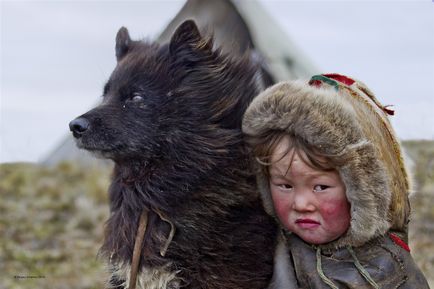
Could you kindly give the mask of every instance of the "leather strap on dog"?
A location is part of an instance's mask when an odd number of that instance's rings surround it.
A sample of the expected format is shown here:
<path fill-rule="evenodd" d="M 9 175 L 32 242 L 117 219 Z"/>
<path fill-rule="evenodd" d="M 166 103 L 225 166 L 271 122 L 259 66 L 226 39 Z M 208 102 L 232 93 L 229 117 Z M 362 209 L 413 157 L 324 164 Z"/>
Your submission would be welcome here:
<path fill-rule="evenodd" d="M 141 250 L 145 233 L 146 231 L 148 220 L 148 210 L 144 209 L 140 217 L 140 219 L 136 235 L 133 254 L 132 259 L 130 276 L 129 285 L 128 289 L 134 289 L 136 288 L 138 268 L 141 255 Z"/>
<path fill-rule="evenodd" d="M 144 236 L 146 232 L 148 221 L 148 215 L 149 211 L 146 209 L 144 209 L 141 215 L 136 235 L 133 253 L 131 265 L 130 277 L 129 284 L 129 289 L 134 289 L 136 288 L 138 269 L 139 264 L 141 255 L 141 250 L 143 243 Z M 171 229 L 167 238 L 166 242 L 160 250 L 160 256 L 164 257 L 171 242 L 175 233 L 176 229 L 173 223 L 158 210 L 153 210 L 160 218 L 160 219 L 166 222 L 170 225 Z"/>
<path fill-rule="evenodd" d="M 176 229 L 175 225 L 167 218 L 169 217 L 164 216 L 163 213 L 158 210 L 154 209 L 152 210 L 159 216 L 162 221 L 167 222 L 170 226 L 171 228 L 168 236 L 164 245 L 160 249 L 160 254 L 163 258 L 164 257 L 170 244 L 171 243 L 175 233 Z"/>

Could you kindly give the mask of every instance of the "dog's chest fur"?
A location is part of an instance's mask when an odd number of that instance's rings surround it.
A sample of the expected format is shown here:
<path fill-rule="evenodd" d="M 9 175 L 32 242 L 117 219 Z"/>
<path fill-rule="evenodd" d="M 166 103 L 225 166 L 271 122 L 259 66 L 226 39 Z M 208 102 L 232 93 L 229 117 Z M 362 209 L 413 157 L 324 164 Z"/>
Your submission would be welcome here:
<path fill-rule="evenodd" d="M 136 289 L 176 289 L 180 288 L 180 279 L 176 275 L 177 272 L 169 269 L 170 265 L 168 266 L 164 266 L 152 268 L 143 268 L 142 272 L 137 276 L 137 282 Z M 116 267 L 109 268 L 113 278 L 117 280 L 124 280 L 116 284 L 107 284 L 107 288 L 114 288 L 114 286 L 119 286 L 117 288 L 127 288 L 130 281 L 131 268 L 129 264 L 117 264 Z"/>

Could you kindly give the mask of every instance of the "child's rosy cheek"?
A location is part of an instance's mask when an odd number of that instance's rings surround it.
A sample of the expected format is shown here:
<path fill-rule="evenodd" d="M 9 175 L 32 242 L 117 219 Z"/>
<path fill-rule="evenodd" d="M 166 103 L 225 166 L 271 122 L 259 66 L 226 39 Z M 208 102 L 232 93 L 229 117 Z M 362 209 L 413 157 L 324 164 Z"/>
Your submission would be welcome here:
<path fill-rule="evenodd" d="M 285 206 L 283 202 L 274 202 L 274 204 L 275 210 L 279 217 L 284 215 L 285 211 Z"/>
<path fill-rule="evenodd" d="M 274 207 L 276 214 L 282 222 L 286 219 L 289 212 L 288 211 L 288 204 L 286 199 L 282 198 L 274 198 L 273 201 Z"/>
<path fill-rule="evenodd" d="M 336 201 L 326 202 L 322 205 L 321 209 L 322 215 L 324 219 L 329 219 L 337 217 L 335 216 L 340 216 L 345 215 L 350 212 L 349 211 L 349 206 L 347 201 L 345 200 L 341 200 L 343 201 Z"/>

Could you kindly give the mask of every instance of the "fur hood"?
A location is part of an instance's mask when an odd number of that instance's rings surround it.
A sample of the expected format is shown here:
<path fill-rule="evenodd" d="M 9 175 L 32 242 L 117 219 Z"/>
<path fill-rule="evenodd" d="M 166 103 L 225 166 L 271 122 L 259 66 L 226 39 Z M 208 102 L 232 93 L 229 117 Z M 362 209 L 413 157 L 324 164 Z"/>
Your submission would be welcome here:
<path fill-rule="evenodd" d="M 369 89 L 362 83 L 341 75 L 333 74 L 313 76 L 309 83 L 302 81 L 288 81 L 277 84 L 263 92 L 255 98 L 244 115 L 243 124 L 243 131 L 247 137 L 254 137 L 268 131 L 280 130 L 299 137 L 328 155 L 345 155 L 350 161 L 337 168 L 346 187 L 346 194 L 351 206 L 351 220 L 350 227 L 344 235 L 326 246 L 339 247 L 348 245 L 359 246 L 389 230 L 393 230 L 406 240 L 410 208 L 408 200 L 408 193 L 410 188 L 408 174 L 403 162 L 400 146 L 386 115 L 394 113 L 380 104 Z M 258 183 L 267 212 L 274 216 L 274 211 L 268 181 L 263 174 L 258 173 Z"/>

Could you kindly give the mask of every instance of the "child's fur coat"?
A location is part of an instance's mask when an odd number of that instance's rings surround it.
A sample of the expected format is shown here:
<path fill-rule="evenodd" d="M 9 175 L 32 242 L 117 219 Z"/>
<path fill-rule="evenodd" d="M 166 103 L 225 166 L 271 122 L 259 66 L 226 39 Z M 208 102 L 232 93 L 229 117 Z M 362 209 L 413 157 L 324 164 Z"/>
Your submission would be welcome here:
<path fill-rule="evenodd" d="M 341 288 L 370 288 L 371 285 L 361 273 L 365 267 L 381 288 L 427 288 L 426 281 L 406 250 L 407 228 L 410 210 L 408 196 L 410 188 L 408 174 L 403 162 L 399 144 L 387 117 L 391 111 L 381 105 L 365 85 L 358 81 L 336 74 L 314 76 L 309 83 L 298 81 L 283 82 L 268 89 L 255 98 L 247 110 L 243 120 L 243 130 L 248 139 L 272 131 L 281 131 L 302 140 L 324 154 L 348 161 L 337 169 L 346 187 L 346 195 L 351 207 L 351 219 L 348 231 L 336 240 L 313 248 L 293 234 L 285 233 L 292 261 L 288 266 L 295 266 L 295 277 L 301 288 L 329 288 L 323 273 Z M 258 177 L 262 196 L 268 212 L 274 216 L 274 210 L 267 177 L 259 172 Z M 363 267 L 354 266 L 358 258 Z"/>

